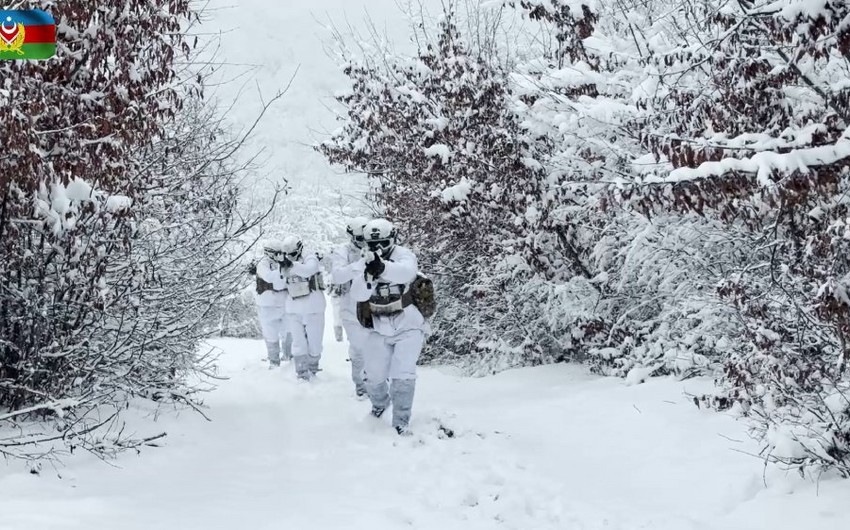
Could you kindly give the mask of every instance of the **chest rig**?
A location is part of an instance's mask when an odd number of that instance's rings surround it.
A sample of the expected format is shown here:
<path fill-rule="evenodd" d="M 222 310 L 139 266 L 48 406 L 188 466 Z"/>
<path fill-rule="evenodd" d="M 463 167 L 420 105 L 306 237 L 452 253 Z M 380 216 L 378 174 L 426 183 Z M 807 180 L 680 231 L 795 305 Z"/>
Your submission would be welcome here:
<path fill-rule="evenodd" d="M 287 279 L 287 287 L 289 294 L 292 299 L 297 299 L 307 296 L 313 292 L 326 290 L 322 274 L 320 271 L 307 279 L 294 275 L 289 275 Z"/>
<path fill-rule="evenodd" d="M 402 312 L 407 307 L 413 304 L 412 294 L 406 286 L 399 284 L 379 283 L 376 288 L 375 292 L 369 300 L 369 307 L 372 314 L 378 316 L 391 316 Z"/>

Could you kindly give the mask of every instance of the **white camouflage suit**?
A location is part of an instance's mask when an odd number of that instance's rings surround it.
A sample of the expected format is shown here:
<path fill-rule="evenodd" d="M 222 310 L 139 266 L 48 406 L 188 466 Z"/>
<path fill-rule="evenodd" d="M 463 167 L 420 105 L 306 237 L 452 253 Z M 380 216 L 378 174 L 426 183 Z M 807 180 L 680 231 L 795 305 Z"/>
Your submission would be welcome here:
<path fill-rule="evenodd" d="M 366 342 L 365 365 L 367 388 L 373 407 L 385 409 L 392 405 L 392 427 L 406 429 L 409 424 L 415 390 L 416 366 L 429 326 L 415 305 L 408 305 L 401 313 L 390 316 L 373 316 L 373 327 Z M 385 270 L 375 281 L 368 282 L 361 276 L 352 284 L 352 294 L 358 302 L 367 300 L 376 293 L 380 284 L 401 285 L 406 291 L 416 278 L 418 270 L 418 259 L 409 249 L 396 245 L 388 258 L 384 258 Z"/>
<path fill-rule="evenodd" d="M 323 292 L 316 290 L 300 296 L 296 294 L 299 288 L 312 277 L 320 272 L 320 263 L 315 254 L 305 254 L 285 270 L 287 289 L 286 310 L 288 329 L 292 336 L 292 353 L 299 378 L 308 379 L 317 373 L 323 349 L 323 338 L 326 302 Z"/>
<path fill-rule="evenodd" d="M 256 265 L 256 273 L 259 278 L 272 285 L 273 289 L 256 295 L 256 302 L 258 309 L 258 315 L 263 336 L 267 348 L 269 362 L 273 365 L 279 364 L 281 359 L 281 342 L 283 342 L 283 359 L 288 361 L 291 357 L 292 336 L 288 331 L 286 320 L 286 304 L 287 300 L 286 287 L 286 280 L 282 273 L 279 264 L 267 257 L 263 257 Z"/>
<path fill-rule="evenodd" d="M 333 284 L 340 287 L 342 291 L 338 301 L 342 323 L 349 343 L 349 357 L 351 364 L 352 379 L 355 385 L 355 390 L 358 396 L 366 395 L 366 388 L 364 378 L 364 350 L 370 331 L 359 324 L 356 315 L 356 306 L 357 302 L 351 295 L 352 280 L 363 278 L 365 264 L 361 257 L 361 250 L 350 243 L 335 247 L 331 255 L 332 279 Z"/>

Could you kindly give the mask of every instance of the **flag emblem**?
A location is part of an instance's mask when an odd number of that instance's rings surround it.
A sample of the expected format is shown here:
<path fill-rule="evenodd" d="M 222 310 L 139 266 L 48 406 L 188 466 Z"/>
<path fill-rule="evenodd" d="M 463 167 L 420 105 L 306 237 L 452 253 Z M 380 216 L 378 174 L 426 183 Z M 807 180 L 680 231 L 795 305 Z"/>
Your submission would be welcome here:
<path fill-rule="evenodd" d="M 41 10 L 0 10 L 0 59 L 44 59 L 54 56 L 56 47 L 55 32 L 55 21 L 51 15 Z"/>

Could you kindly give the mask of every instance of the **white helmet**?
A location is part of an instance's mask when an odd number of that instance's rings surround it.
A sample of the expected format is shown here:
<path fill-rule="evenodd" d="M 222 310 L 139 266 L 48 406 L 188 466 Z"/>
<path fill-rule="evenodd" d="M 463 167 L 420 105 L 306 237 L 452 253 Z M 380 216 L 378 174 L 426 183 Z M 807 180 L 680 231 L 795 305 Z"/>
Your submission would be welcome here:
<path fill-rule="evenodd" d="M 264 243 L 263 250 L 265 256 L 274 261 L 282 261 L 285 255 L 284 242 L 277 239 L 269 239 Z"/>
<path fill-rule="evenodd" d="M 350 238 L 353 245 L 358 248 L 362 248 L 365 246 L 363 232 L 363 227 L 370 221 L 364 217 L 354 217 L 347 222 L 346 231 Z"/>
<path fill-rule="evenodd" d="M 303 244 L 301 238 L 297 236 L 287 236 L 282 242 L 282 249 L 288 259 L 293 260 L 293 261 L 299 259 L 303 250 Z"/>
<path fill-rule="evenodd" d="M 366 244 L 370 250 L 385 256 L 391 253 L 396 243 L 397 232 L 392 223 L 385 219 L 377 219 L 369 222 L 364 226 L 363 231 Z"/>

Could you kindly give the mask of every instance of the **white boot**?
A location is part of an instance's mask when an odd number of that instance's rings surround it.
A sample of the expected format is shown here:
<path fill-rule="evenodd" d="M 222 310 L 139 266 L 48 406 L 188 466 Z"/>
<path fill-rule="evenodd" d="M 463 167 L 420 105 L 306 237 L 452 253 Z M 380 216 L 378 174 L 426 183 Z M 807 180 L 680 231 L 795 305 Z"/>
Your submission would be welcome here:
<path fill-rule="evenodd" d="M 270 342 L 267 341 L 266 344 L 268 354 L 269 370 L 280 366 L 280 355 L 281 351 L 280 347 L 280 343 L 276 341 Z"/>

